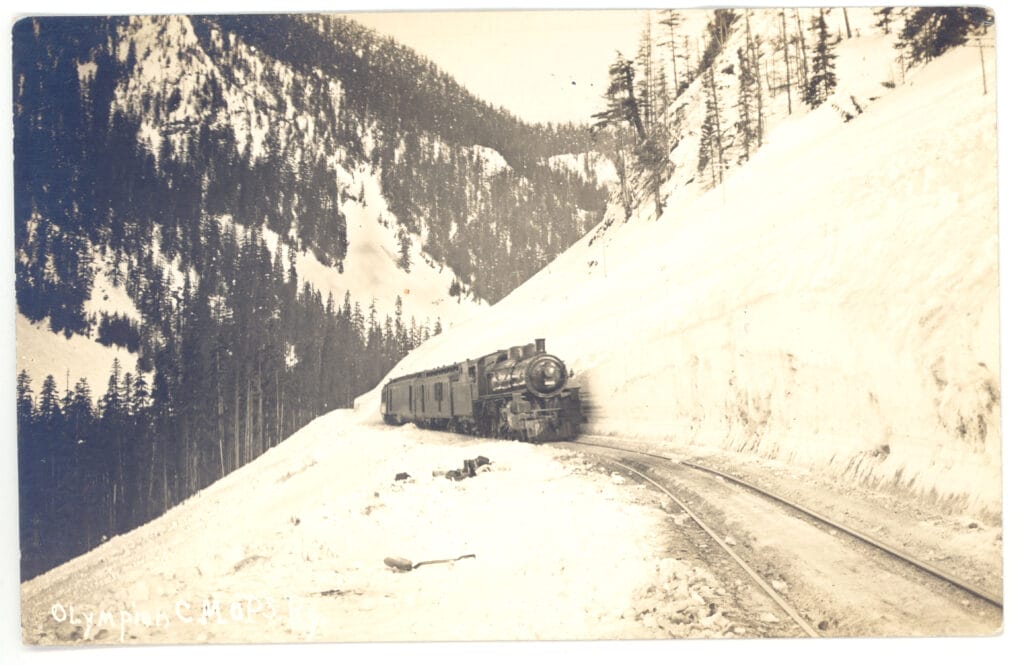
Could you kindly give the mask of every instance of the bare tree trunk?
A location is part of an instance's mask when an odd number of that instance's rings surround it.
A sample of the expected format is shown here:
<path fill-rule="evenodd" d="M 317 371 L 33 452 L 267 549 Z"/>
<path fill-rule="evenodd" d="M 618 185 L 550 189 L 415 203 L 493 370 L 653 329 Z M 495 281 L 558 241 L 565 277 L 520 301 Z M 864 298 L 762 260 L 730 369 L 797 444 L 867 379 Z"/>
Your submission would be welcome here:
<path fill-rule="evenodd" d="M 781 10 L 782 26 L 782 37 L 784 49 L 786 80 L 787 106 L 788 114 L 792 115 L 791 84 L 791 76 L 789 58 L 786 20 L 785 13 L 785 9 Z"/>
<path fill-rule="evenodd" d="M 654 114 L 653 69 L 653 61 L 651 25 L 651 21 L 650 10 L 647 13 L 647 26 L 642 38 L 641 51 L 639 59 L 644 71 L 644 79 L 643 84 L 646 103 L 644 111 L 644 125 L 650 129 Z M 645 138 L 641 136 L 641 141 Z"/>
<path fill-rule="evenodd" d="M 149 479 L 147 493 L 146 507 L 149 515 L 155 514 L 156 498 L 157 460 L 157 446 L 155 434 L 151 434 Z"/>
<path fill-rule="evenodd" d="M 220 387 L 220 355 L 217 351 L 217 451 L 220 457 L 220 477 L 227 475 L 227 471 L 224 461 L 224 397 Z"/>
<path fill-rule="evenodd" d="M 245 443 L 244 458 L 244 464 L 249 463 L 253 458 L 252 452 L 253 448 L 253 434 L 252 417 L 253 413 L 252 404 L 252 380 L 250 375 L 246 380 L 245 415 L 245 430 L 244 439 Z"/>
<path fill-rule="evenodd" d="M 218 382 L 217 393 L 217 410 L 218 448 L 220 468 L 220 477 L 227 475 L 224 448 L 225 431 L 224 422 L 224 409 L 223 398 L 219 384 Z"/>
<path fill-rule="evenodd" d="M 162 493 L 163 509 L 164 511 L 168 510 L 170 506 L 167 473 L 167 450 L 168 446 L 165 444 L 162 448 Z"/>
<path fill-rule="evenodd" d="M 663 209 L 660 192 L 662 183 L 661 180 L 661 173 L 659 168 L 655 168 L 653 171 L 652 176 L 654 180 L 654 193 L 656 212 L 656 219 L 660 219 L 663 214 Z"/>
<path fill-rule="evenodd" d="M 672 59 L 673 71 L 673 84 L 674 84 L 672 96 L 673 100 L 679 93 L 679 89 L 676 58 L 677 60 L 674 33 L 674 27 L 670 22 L 669 26 L 670 36 L 670 50 Z"/>
<path fill-rule="evenodd" d="M 850 39 L 852 38 L 852 34 L 849 21 L 847 9 L 844 7 L 842 10 L 844 18 L 847 35 L 847 38 Z"/>
<path fill-rule="evenodd" d="M 191 445 L 189 433 L 189 424 L 188 413 L 183 414 L 184 458 L 181 469 L 184 476 L 185 483 L 184 492 L 187 497 L 192 494 L 191 454 Z"/>
<path fill-rule="evenodd" d="M 979 36 L 977 39 L 981 64 L 981 68 L 983 83 L 983 95 L 987 95 L 987 78 L 985 70 L 985 64 L 983 52 L 983 48 L 982 43 Z"/>
<path fill-rule="evenodd" d="M 708 70 L 710 78 L 710 93 L 712 96 L 712 104 L 714 127 L 714 134 L 716 147 L 718 182 L 724 181 L 724 152 L 720 119 L 719 106 L 719 102 L 717 92 L 717 85 L 714 76 L 714 67 L 709 67 Z"/>
<path fill-rule="evenodd" d="M 114 494 L 114 499 L 115 529 L 119 529 L 121 525 L 121 520 L 123 509 L 118 503 L 124 504 L 125 482 L 125 464 L 124 441 L 120 433 L 115 437 L 117 454 L 116 452 L 117 473 Z M 120 421 L 119 426 L 123 427 L 126 423 Z"/>
<path fill-rule="evenodd" d="M 800 12 L 798 8 L 793 10 L 795 11 L 798 29 L 799 42 L 801 54 L 801 68 L 804 90 L 809 85 L 807 61 L 806 44 L 804 37 L 804 33 L 800 16 Z"/>
<path fill-rule="evenodd" d="M 686 66 L 686 79 L 688 86 L 692 81 L 692 70 L 690 62 L 691 51 L 689 44 L 689 36 L 684 36 L 684 55 Z"/>
<path fill-rule="evenodd" d="M 236 368 L 234 380 L 234 427 L 233 431 L 234 445 L 234 469 L 238 469 L 241 465 L 240 442 L 240 419 L 239 406 L 240 398 L 238 376 L 238 372 Z"/>
<path fill-rule="evenodd" d="M 257 413 L 256 417 L 257 423 L 257 449 L 261 455 L 267 449 L 264 432 L 263 411 L 263 387 L 262 364 L 262 353 L 258 358 L 257 389 Z"/>
<path fill-rule="evenodd" d="M 764 124 L 763 101 L 763 93 L 760 74 L 760 49 L 758 44 L 750 29 L 749 14 L 749 9 L 746 13 L 746 25 L 748 56 L 748 60 L 752 62 L 754 77 L 757 85 L 756 90 L 757 97 L 756 101 L 757 121 L 757 134 L 758 147 L 762 146 L 763 140 Z"/>
<path fill-rule="evenodd" d="M 108 499 L 107 522 L 105 531 L 108 536 L 113 536 L 114 530 L 114 526 L 116 522 L 115 518 L 117 486 L 115 481 L 112 485 L 110 493 L 108 495 Z"/>
<path fill-rule="evenodd" d="M 617 155 L 618 159 L 617 171 L 619 172 L 623 204 L 626 217 L 628 218 L 631 213 L 631 198 L 626 167 L 626 163 L 625 150 L 623 145 L 621 133 L 617 130 L 615 131 L 618 147 Z"/>

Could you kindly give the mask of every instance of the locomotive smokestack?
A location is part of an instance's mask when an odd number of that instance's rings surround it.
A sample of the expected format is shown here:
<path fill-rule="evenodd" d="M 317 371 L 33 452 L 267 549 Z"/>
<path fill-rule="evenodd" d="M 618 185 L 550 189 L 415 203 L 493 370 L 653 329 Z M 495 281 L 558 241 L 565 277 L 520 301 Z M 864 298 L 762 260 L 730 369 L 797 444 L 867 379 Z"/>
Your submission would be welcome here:
<path fill-rule="evenodd" d="M 535 345 L 537 354 L 546 353 L 545 338 L 535 338 Z"/>

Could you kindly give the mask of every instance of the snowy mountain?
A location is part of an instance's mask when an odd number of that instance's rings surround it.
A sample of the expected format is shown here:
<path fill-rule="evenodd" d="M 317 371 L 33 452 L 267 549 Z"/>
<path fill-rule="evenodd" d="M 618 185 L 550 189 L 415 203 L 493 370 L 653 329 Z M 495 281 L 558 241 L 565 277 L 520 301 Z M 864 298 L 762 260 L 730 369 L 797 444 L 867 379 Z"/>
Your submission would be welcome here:
<path fill-rule="evenodd" d="M 197 203 L 165 214 L 210 215 L 236 227 L 238 238 L 260 220 L 267 250 L 273 255 L 280 237 L 286 238 L 282 269 L 291 269 L 288 246 L 295 246 L 298 279 L 340 303 L 348 291 L 356 302 L 388 309 L 401 297 L 403 312 L 429 328 L 457 321 L 489 299 L 494 301 L 576 239 L 599 218 L 603 205 L 595 185 L 607 184 L 591 172 L 546 170 L 547 160 L 524 167 L 533 153 L 573 144 L 572 129 L 562 139 L 525 125 L 452 87 L 448 107 L 463 102 L 471 108 L 412 119 L 391 101 L 412 87 L 454 83 L 407 50 L 347 21 L 325 17 L 160 17 L 88 21 L 81 43 L 60 44 L 63 51 L 38 64 L 20 107 L 27 109 L 58 83 L 73 83 L 78 92 L 52 120 L 89 128 L 94 143 L 79 150 L 104 161 L 115 151 L 141 171 L 152 169 L 180 197 L 193 193 Z M 52 186 L 45 174 L 24 172 L 18 217 L 29 231 L 19 243 L 27 291 L 52 282 L 69 314 L 48 322 L 54 330 L 80 334 L 107 309 L 92 307 L 76 315 L 77 299 L 96 301 L 103 291 L 102 275 L 125 257 L 106 255 L 107 244 L 123 242 L 126 217 L 147 215 L 132 209 L 133 187 L 107 189 L 106 181 L 123 175 L 104 164 L 98 173 L 73 174 L 69 179 L 94 184 L 96 202 L 79 190 L 66 193 L 68 205 L 87 210 L 109 196 L 112 220 L 73 219 L 93 235 L 109 229 L 113 241 L 98 236 L 74 251 L 90 255 L 91 269 L 64 275 L 59 261 L 52 274 L 35 276 L 33 265 L 53 242 L 47 235 L 62 233 L 38 191 Z M 162 269 L 181 287 L 180 249 L 182 228 L 168 228 L 152 246 Z M 47 373 L 79 375 L 70 346 L 57 341 L 54 365 L 32 367 L 28 356 L 19 369 L 31 370 L 37 386 Z M 25 150 L 40 150 L 44 132 L 28 123 L 19 135 Z M 50 34 L 46 25 L 21 42 L 39 48 L 67 33 Z M 21 307 L 33 322 L 48 316 L 51 308 L 32 303 Z M 317 43 L 307 53 L 279 37 L 288 34 Z M 358 64 L 358 77 L 331 61 L 330 52 Z M 501 145 L 520 165 L 512 168 L 497 149 L 473 143 L 484 140 Z M 461 112 L 490 123 L 488 131 L 468 127 Z M 520 254 L 502 256 L 505 235 Z M 76 294 L 66 284 L 93 280 Z M 47 217 L 37 235 L 38 217 Z"/>
<path fill-rule="evenodd" d="M 603 214 L 607 190 L 594 174 L 550 167 L 550 156 L 593 151 L 587 128 L 530 125 L 476 98 L 422 57 L 346 19 L 321 15 L 25 18 L 15 28 L 15 211 L 19 422 L 26 566 L 36 571 L 155 515 L 270 448 L 317 415 L 350 404 L 412 347 L 497 300 L 582 236 Z M 66 496 L 85 496 L 75 511 L 62 511 L 46 495 L 54 482 Z M 73 533 L 64 544 L 44 538 L 55 520 Z"/>
<path fill-rule="evenodd" d="M 827 18 L 830 32 L 844 37 L 834 48 L 838 88 L 814 110 L 797 101 L 790 116 L 784 89 L 766 98 L 764 145 L 738 166 L 736 144 L 727 152 L 723 181 L 699 170 L 695 135 L 707 117 L 704 86 L 693 85 L 675 102 L 677 139 L 671 173 L 663 182 L 664 213 L 657 219 L 652 199 L 640 197 L 627 218 L 621 206 L 611 206 L 604 223 L 496 306 L 426 342 L 391 371 L 394 376 L 541 337 L 574 369 L 593 412 L 588 427 L 593 432 L 655 441 L 668 448 L 703 446 L 779 460 L 811 470 L 926 496 L 955 509 L 967 506 L 999 514 L 1001 457 L 994 96 L 985 89 L 976 43 L 901 72 L 894 34 L 883 34 L 870 10 L 849 10 L 852 37 L 847 37 L 842 13 Z M 745 22 L 739 21 L 713 64 L 720 86 L 723 127 L 737 121 L 736 53 L 747 41 Z M 774 36 L 779 13 L 751 11 L 750 25 Z M 372 421 L 376 391 L 356 402 Z M 992 82 L 992 55 L 985 52 L 987 81 Z"/>

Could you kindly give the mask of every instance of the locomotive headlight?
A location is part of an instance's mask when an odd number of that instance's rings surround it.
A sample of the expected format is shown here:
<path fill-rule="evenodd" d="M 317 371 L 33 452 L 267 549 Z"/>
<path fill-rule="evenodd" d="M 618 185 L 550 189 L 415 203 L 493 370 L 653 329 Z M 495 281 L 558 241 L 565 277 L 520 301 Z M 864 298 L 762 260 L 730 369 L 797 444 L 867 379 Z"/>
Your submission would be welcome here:
<path fill-rule="evenodd" d="M 538 394 L 548 395 L 561 388 L 565 380 L 565 370 L 557 359 L 550 357 L 542 357 L 532 364 L 528 373 L 528 382 L 531 390 Z"/>

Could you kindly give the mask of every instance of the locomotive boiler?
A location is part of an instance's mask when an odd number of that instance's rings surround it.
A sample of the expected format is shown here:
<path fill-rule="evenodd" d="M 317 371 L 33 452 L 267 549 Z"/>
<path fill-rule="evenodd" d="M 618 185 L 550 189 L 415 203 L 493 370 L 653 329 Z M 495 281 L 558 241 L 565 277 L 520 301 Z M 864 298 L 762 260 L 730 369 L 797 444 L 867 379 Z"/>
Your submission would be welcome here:
<path fill-rule="evenodd" d="M 557 357 L 546 352 L 545 339 L 538 338 L 532 343 L 500 350 L 478 358 L 392 379 L 382 388 L 381 413 L 387 424 L 415 423 L 420 426 L 502 438 L 511 438 L 534 442 L 570 439 L 576 435 L 583 420 L 578 387 L 568 386 L 569 373 L 564 363 Z"/>

